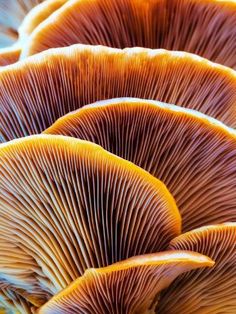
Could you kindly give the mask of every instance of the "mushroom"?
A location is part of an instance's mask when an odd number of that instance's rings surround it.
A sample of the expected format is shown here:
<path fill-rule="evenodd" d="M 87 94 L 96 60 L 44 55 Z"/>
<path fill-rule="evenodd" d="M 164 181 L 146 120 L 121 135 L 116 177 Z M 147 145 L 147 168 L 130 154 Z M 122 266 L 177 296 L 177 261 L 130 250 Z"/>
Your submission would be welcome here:
<path fill-rule="evenodd" d="M 68 46 L 77 43 L 108 46 L 117 48 L 121 48 L 137 46 L 151 48 L 161 48 L 191 52 L 233 68 L 236 68 L 236 2 L 232 0 L 219 1 L 215 0 L 151 0 L 147 1 L 141 0 L 70 0 L 46 20 L 34 31 L 24 47 L 21 54 L 22 58 L 50 48 Z"/>
<path fill-rule="evenodd" d="M 227 127 L 214 119 L 195 111 L 154 101 L 128 98 L 120 98 L 96 103 L 71 113 L 60 119 L 43 133 L 50 134 L 60 134 L 75 137 L 97 143 L 107 150 L 140 166 L 165 183 L 175 200 L 182 216 L 183 230 L 187 231 L 204 225 L 220 223 L 230 221 L 236 221 L 236 196 L 235 192 L 236 184 L 236 131 Z"/>
<path fill-rule="evenodd" d="M 0 49 L 0 66 L 4 66 L 7 65 L 12 64 L 18 61 L 20 56 L 22 47 L 34 29 L 43 21 L 61 6 L 68 0 L 45 0 L 37 5 L 31 10 L 29 12 L 25 17 L 19 27 L 10 33 L 10 35 L 13 34 L 15 43 L 14 45 L 9 45 L 4 48 Z M 28 10 L 25 3 L 21 1 L 17 0 L 14 5 L 12 0 L 8 0 L 9 2 L 7 6 L 0 3 L 0 8 L 6 6 L 2 13 L 6 14 L 8 20 L 9 18 L 9 11 L 13 10 L 13 6 L 16 4 L 21 6 L 23 10 L 27 11 Z M 4 26 L 0 24 L 1 34 L 0 39 L 0 47 L 3 34 L 7 31 Z M 32 7 L 36 3 L 31 3 Z M 1 24 L 1 14 L 0 16 L 0 22 Z M 18 13 L 22 11 L 19 10 Z"/>
<path fill-rule="evenodd" d="M 38 314 L 60 314 L 89 313 L 93 314 L 104 313 L 128 314 L 141 313 L 155 313 L 155 309 L 159 292 L 166 287 L 179 275 L 189 270 L 199 268 L 212 266 L 215 264 L 206 256 L 195 253 L 178 251 L 180 252 L 166 252 L 149 255 L 137 256 L 121 262 L 99 269 L 87 269 L 83 276 L 76 280 L 64 290 L 55 296 L 47 303 L 39 309 Z"/>
<path fill-rule="evenodd" d="M 199 271 L 195 270 L 185 274 L 176 279 L 170 287 L 163 293 L 158 310 L 160 314 L 168 313 L 183 314 L 195 313 L 214 314 L 230 314 L 235 313 L 236 303 L 236 223 L 229 223 L 225 224 L 205 227 L 191 231 L 178 237 L 171 242 L 170 249 L 175 250 L 193 250 L 207 255 L 215 261 L 215 265 L 210 269 L 203 269 Z"/>
<path fill-rule="evenodd" d="M 12 141 L 0 146 L 0 250 L 1 254 L 0 265 L 0 283 L 7 282 L 8 288 L 36 307 L 40 306 L 53 295 L 58 292 L 84 273 L 86 269 L 93 267 L 102 267 L 136 255 L 161 251 L 167 248 L 171 239 L 180 234 L 181 226 L 181 219 L 174 200 L 164 184 L 139 167 L 107 152 L 95 144 L 67 137 L 43 135 L 38 135 Z"/>
<path fill-rule="evenodd" d="M 0 67 L 15 63 L 16 62 L 18 61 L 20 56 L 21 51 L 21 47 L 17 42 L 16 44 L 9 47 L 0 49 Z"/>
<path fill-rule="evenodd" d="M 121 50 L 98 46 L 75 45 L 75 46 L 48 51 L 3 69 L 0 72 L 0 141 L 4 142 L 12 139 L 42 132 L 63 115 L 71 111 L 98 100 L 127 96 L 153 99 L 199 110 L 221 120 L 231 126 L 236 127 L 236 116 L 235 112 L 236 96 L 236 73 L 232 70 L 187 53 L 183 53 L 160 50 L 154 50 L 138 48 L 132 48 Z"/>

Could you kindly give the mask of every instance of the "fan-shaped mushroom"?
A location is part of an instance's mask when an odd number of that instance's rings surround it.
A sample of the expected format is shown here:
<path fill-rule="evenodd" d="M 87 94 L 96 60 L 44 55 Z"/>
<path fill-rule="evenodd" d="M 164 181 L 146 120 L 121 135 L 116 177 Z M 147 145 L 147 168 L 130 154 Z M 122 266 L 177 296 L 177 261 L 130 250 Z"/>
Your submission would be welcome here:
<path fill-rule="evenodd" d="M 227 224 L 205 227 L 191 231 L 178 237 L 171 242 L 170 248 L 174 250 L 193 250 L 209 256 L 216 262 L 212 269 L 205 269 L 198 271 L 192 271 L 178 278 L 165 292 L 162 296 L 158 313 L 162 314 L 166 313 L 185 314 L 194 313 L 198 314 L 202 313 L 207 314 L 231 314 L 235 312 L 236 304 L 236 223 L 227 223 Z"/>
<path fill-rule="evenodd" d="M 64 288 L 90 267 L 102 267 L 132 256 L 165 250 L 172 238 L 180 233 L 180 215 L 172 197 L 164 185 L 145 171 L 131 163 L 111 154 L 94 144 L 67 137 L 42 135 L 16 140 L 0 146 L 0 250 L 1 254 L 0 265 L 0 282 L 7 282 L 9 288 L 18 293 L 33 305 L 38 306 L 45 302 L 49 297 Z M 16 247 L 13 252 L 12 246 Z"/>
<path fill-rule="evenodd" d="M 63 291 L 55 296 L 38 311 L 39 314 L 61 314 L 88 313 L 92 314 L 105 313 L 127 314 L 142 313 L 154 313 L 157 301 L 158 294 L 162 289 L 166 287 L 180 274 L 189 270 L 202 267 L 213 266 L 213 262 L 205 256 L 189 252 L 166 252 L 157 254 L 138 256 L 112 265 L 101 269 L 88 269 L 83 276 L 79 278 Z"/>
<path fill-rule="evenodd" d="M 121 50 L 103 47 L 77 45 L 71 47 L 52 50 L 30 58 L 23 62 L 19 62 L 0 71 L 0 142 L 31 134 L 40 133 L 47 128 L 60 117 L 71 111 L 98 100 L 124 96 L 154 99 L 196 109 L 213 116 L 232 126 L 236 127 L 236 115 L 235 111 L 236 101 L 236 73 L 228 68 L 214 64 L 190 54 L 173 52 L 162 50 L 155 50 L 136 48 Z"/>
<path fill-rule="evenodd" d="M 216 120 L 192 110 L 185 109 L 175 106 L 153 101 L 128 98 L 129 99 L 114 99 L 96 103 L 69 114 L 62 118 L 46 131 L 47 134 L 61 134 L 75 137 L 95 142 L 111 152 L 140 166 L 165 183 L 175 199 L 183 219 L 183 227 L 185 231 L 205 225 L 231 221 L 236 221 L 236 196 L 235 192 L 236 184 L 236 131 L 225 126 Z"/>
<path fill-rule="evenodd" d="M 121 48 L 136 46 L 152 48 L 166 48 L 164 49 L 186 51 L 197 54 L 216 62 L 232 67 L 236 67 L 236 1 L 198 0 L 95 0 L 88 1 L 84 0 L 72 0 L 67 3 L 47 19 L 34 31 L 24 47 L 22 57 L 28 56 L 47 49 L 55 47 L 67 46 L 77 43 L 99 45 Z"/>

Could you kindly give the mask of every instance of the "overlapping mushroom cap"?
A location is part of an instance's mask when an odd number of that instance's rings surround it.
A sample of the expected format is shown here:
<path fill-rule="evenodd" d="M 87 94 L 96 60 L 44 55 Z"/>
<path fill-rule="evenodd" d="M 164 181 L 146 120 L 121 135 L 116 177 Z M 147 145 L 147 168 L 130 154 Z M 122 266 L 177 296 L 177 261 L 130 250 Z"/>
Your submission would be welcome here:
<path fill-rule="evenodd" d="M 236 58 L 235 54 L 236 46 L 236 6 L 235 1 L 199 0 L 110 0 L 71 0 L 53 14 L 33 32 L 31 38 L 27 42 L 22 52 L 22 57 L 28 56 L 47 49 L 55 47 L 67 46 L 77 43 L 97 45 L 102 45 L 119 48 L 138 46 L 152 48 L 162 48 L 173 50 L 187 51 L 200 55 L 218 63 L 234 68 L 236 67 Z"/>
<path fill-rule="evenodd" d="M 78 279 L 65 289 L 55 296 L 38 311 L 39 314 L 61 314 L 65 313 L 69 314 L 80 313 L 110 313 L 123 314 L 146 313 L 154 313 L 158 300 L 158 295 L 161 290 L 168 286 L 181 273 L 197 268 L 204 268 L 215 265 L 212 261 L 205 256 L 190 252 L 180 251 L 176 252 L 168 252 L 139 256 L 123 261 L 101 269 L 88 269 L 83 276 Z"/>
<path fill-rule="evenodd" d="M 5 141 L 24 136 L 41 132 L 47 128 L 59 118 L 68 112 L 79 108 L 94 101 L 124 96 L 154 99 L 201 111 L 219 119 L 231 126 L 236 127 L 236 115 L 235 111 L 236 97 L 235 91 L 236 85 L 236 73 L 228 68 L 211 63 L 204 59 L 185 53 L 172 52 L 163 50 L 155 50 L 136 48 L 121 50 L 103 47 L 96 47 L 80 45 L 76 45 L 72 47 L 52 50 L 0 70 L 0 140 Z"/>
<path fill-rule="evenodd" d="M 170 244 L 170 249 L 177 250 L 192 250 L 206 255 L 210 257 L 216 262 L 212 269 L 206 269 L 198 271 L 192 271 L 180 277 L 173 283 L 171 287 L 167 289 L 160 299 L 160 303 L 157 313 L 164 314 L 174 313 L 179 314 L 199 313 L 210 314 L 235 313 L 236 304 L 236 223 L 229 223 L 225 224 L 205 227 L 191 231 L 176 238 Z"/>
<path fill-rule="evenodd" d="M 128 98 L 126 99 L 114 99 L 96 103 L 71 113 L 60 119 L 44 133 L 51 134 L 60 134 L 80 138 L 97 143 L 109 151 L 140 166 L 165 183 L 174 197 L 183 218 L 183 230 L 187 231 L 208 224 L 212 224 L 230 221 L 236 221 L 236 196 L 235 192 L 236 184 L 236 132 L 217 121 L 195 111 L 190 110 L 154 101 Z"/>
<path fill-rule="evenodd" d="M 228 127 L 236 128 L 236 71 L 236 0 L 8 0 L 0 1 L 0 46 L 18 40 L 14 45 L 0 50 L 0 142 L 13 141 L 0 144 L 0 313 L 23 314 L 155 314 L 234 314 L 236 310 L 236 193 L 236 131 Z M 81 42 L 73 47 L 58 48 L 31 56 L 52 47 L 62 47 Z M 24 19 L 20 27 L 23 14 L 40 2 Z M 187 233 L 181 235 L 181 220 Z M 170 49 L 129 48 L 134 46 Z M 29 136 L 43 131 L 43 135 Z M 15 65 L 3 67 L 19 60 Z M 115 99 L 117 97 L 140 97 Z M 108 46 L 86 46 L 101 44 Z M 87 105 L 99 100 L 105 101 Z"/>
<path fill-rule="evenodd" d="M 180 234 L 181 224 L 179 212 L 171 195 L 162 183 L 137 166 L 107 152 L 95 144 L 65 137 L 42 135 L 13 141 L 0 146 L 0 250 L 1 254 L 0 265 L 0 283 L 6 283 L 9 289 L 35 306 L 43 304 L 47 299 L 81 275 L 87 269 L 91 267 L 102 267 L 132 256 L 165 250 L 171 239 Z"/>

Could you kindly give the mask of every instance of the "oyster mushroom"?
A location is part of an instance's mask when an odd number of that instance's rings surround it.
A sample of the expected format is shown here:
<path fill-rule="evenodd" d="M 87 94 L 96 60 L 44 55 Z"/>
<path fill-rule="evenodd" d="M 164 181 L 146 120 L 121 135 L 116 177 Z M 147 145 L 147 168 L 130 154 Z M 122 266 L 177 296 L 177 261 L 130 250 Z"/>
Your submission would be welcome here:
<path fill-rule="evenodd" d="M 171 242 L 170 249 L 175 250 L 193 250 L 209 256 L 216 262 L 212 269 L 203 269 L 199 271 L 192 271 L 181 276 L 163 293 L 158 310 L 160 314 L 164 313 L 187 314 L 191 313 L 218 314 L 231 314 L 235 312 L 236 306 L 236 301 L 235 297 L 236 293 L 236 223 L 229 223 L 225 224 L 205 227 L 191 231 L 178 237 Z"/>
<path fill-rule="evenodd" d="M 111 152 L 140 166 L 165 183 L 175 200 L 182 216 L 183 230 L 187 231 L 208 224 L 215 224 L 230 221 L 236 221 L 236 196 L 235 192 L 236 184 L 236 131 L 209 117 L 195 111 L 154 101 L 128 98 L 126 99 L 116 99 L 99 102 L 71 113 L 60 119 L 51 127 L 44 132 L 48 134 L 60 134 L 79 138 L 94 142 Z"/>
<path fill-rule="evenodd" d="M 220 65 L 214 64 L 192 54 L 137 48 L 132 48 L 121 50 L 97 46 L 76 45 L 75 46 L 48 51 L 1 70 L 0 75 L 0 141 L 7 141 L 19 137 L 42 132 L 63 115 L 82 106 L 99 100 L 125 96 L 154 99 L 196 109 L 221 120 L 231 126 L 236 127 L 236 115 L 235 111 L 236 101 L 236 72 Z"/>
<path fill-rule="evenodd" d="M 163 184 L 142 169 L 129 162 L 107 152 L 95 144 L 74 139 L 68 137 L 41 135 L 16 140 L 0 146 L 0 250 L 1 254 L 0 265 L 0 282 L 7 282 L 9 288 L 36 307 L 42 304 L 78 277 L 83 274 L 86 269 L 92 267 L 102 267 L 132 256 L 165 250 L 171 239 L 180 234 L 181 224 L 179 212 L 171 195 Z M 16 247 L 13 251 L 12 246 Z"/>
<path fill-rule="evenodd" d="M 130 314 L 137 313 L 154 313 L 157 301 L 157 296 L 160 291 L 171 283 L 179 274 L 197 268 L 213 266 L 213 262 L 205 256 L 190 252 L 165 252 L 156 254 L 139 256 L 108 266 L 104 268 L 87 270 L 82 277 L 79 278 L 68 287 L 55 296 L 47 303 L 39 309 L 38 314 L 60 314 L 89 313 L 93 314 L 102 313 Z"/>
<path fill-rule="evenodd" d="M 219 1 L 215 0 L 148 0 L 93 0 L 89 1 L 83 0 L 71 0 L 54 13 L 34 31 L 24 47 L 21 57 L 25 57 L 53 47 L 68 46 L 77 43 L 108 46 L 118 48 L 132 47 L 134 46 L 186 51 L 197 54 L 218 63 L 234 68 L 236 67 L 236 2 L 228 0 Z"/>

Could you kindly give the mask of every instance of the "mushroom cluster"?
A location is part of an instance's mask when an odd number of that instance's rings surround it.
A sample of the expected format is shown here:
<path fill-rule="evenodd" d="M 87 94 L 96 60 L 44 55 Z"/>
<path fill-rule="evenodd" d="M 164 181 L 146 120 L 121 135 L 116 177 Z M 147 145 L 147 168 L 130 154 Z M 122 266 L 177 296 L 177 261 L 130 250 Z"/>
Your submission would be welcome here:
<path fill-rule="evenodd" d="M 0 313 L 11 314 L 236 314 L 236 0 L 0 0 Z"/>

